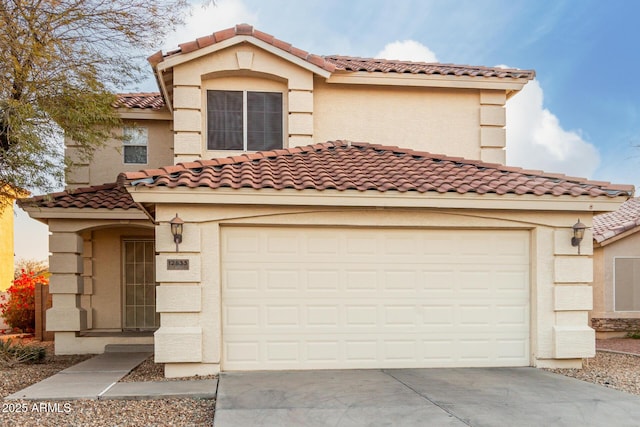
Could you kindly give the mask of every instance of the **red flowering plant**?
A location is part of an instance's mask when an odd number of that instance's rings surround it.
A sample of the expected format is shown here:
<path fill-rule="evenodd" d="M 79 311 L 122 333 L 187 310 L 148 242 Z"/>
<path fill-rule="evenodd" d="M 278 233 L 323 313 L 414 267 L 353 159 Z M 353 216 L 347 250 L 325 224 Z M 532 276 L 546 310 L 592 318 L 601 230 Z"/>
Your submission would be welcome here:
<path fill-rule="evenodd" d="M 32 332 L 35 328 L 35 287 L 37 283 L 48 285 L 48 280 L 45 275 L 32 272 L 28 273 L 23 269 L 13 282 L 13 284 L 7 291 L 8 296 L 2 295 L 0 302 L 0 312 L 8 325 L 14 329 L 18 329 L 24 332 Z"/>

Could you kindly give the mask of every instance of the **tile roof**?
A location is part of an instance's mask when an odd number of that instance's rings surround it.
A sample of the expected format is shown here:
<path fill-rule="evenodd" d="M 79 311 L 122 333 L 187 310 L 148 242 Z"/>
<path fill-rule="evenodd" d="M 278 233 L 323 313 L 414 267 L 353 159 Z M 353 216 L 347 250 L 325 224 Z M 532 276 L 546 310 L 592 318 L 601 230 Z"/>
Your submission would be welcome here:
<path fill-rule="evenodd" d="M 337 141 L 307 146 L 180 164 L 163 168 L 120 174 L 119 182 L 128 181 L 128 185 L 152 187 L 186 187 L 276 189 L 357 191 L 439 193 L 514 194 L 588 196 L 626 196 L 632 194 L 633 186 L 611 184 L 517 168 L 387 146 Z"/>
<path fill-rule="evenodd" d="M 447 64 L 404 61 L 369 58 L 363 58 L 343 56 L 324 56 L 325 60 L 335 65 L 337 70 L 357 72 L 362 71 L 371 72 L 394 73 L 401 73 L 454 76 L 487 77 L 526 79 L 533 79 L 535 76 L 535 71 L 531 70 L 524 70 L 477 66 Z"/>
<path fill-rule="evenodd" d="M 118 108 L 148 109 L 157 110 L 162 109 L 165 105 L 162 95 L 158 92 L 149 92 L 147 93 L 127 93 L 117 94 L 117 100 L 113 105 L 113 107 Z"/>
<path fill-rule="evenodd" d="M 116 209 L 139 209 L 131 196 L 123 186 L 114 183 L 75 189 L 24 199 L 20 199 L 18 203 L 20 207 L 61 208 L 76 208 L 107 209 L 111 210 Z"/>
<path fill-rule="evenodd" d="M 219 31 L 207 36 L 185 43 L 180 44 L 178 49 L 164 54 L 160 51 L 149 57 L 149 61 L 154 67 L 166 58 L 180 54 L 188 53 L 226 40 L 236 36 L 251 36 L 273 46 L 298 57 L 329 72 L 333 72 L 337 70 L 353 72 L 359 71 L 392 73 L 401 73 L 479 77 L 516 78 L 532 79 L 536 76 L 534 70 L 526 70 L 508 69 L 474 66 L 387 60 L 368 58 L 362 58 L 343 56 L 319 56 L 297 48 L 286 42 L 282 41 L 247 24 L 239 24 L 234 27 Z"/>
<path fill-rule="evenodd" d="M 284 51 L 302 59 L 327 71 L 333 72 L 335 67 L 332 63 L 319 56 L 295 47 L 288 43 L 278 39 L 271 35 L 258 30 L 247 24 L 239 24 L 234 27 L 219 31 L 192 41 L 180 44 L 178 49 L 164 54 L 160 51 L 149 57 L 148 60 L 151 64 L 154 67 L 166 58 L 179 54 L 185 54 L 226 40 L 236 36 L 251 36 Z"/>
<path fill-rule="evenodd" d="M 640 226 L 640 198 L 632 198 L 623 203 L 616 211 L 598 215 L 593 218 L 593 236 L 595 241 L 600 243 L 619 235 L 627 231 Z"/>

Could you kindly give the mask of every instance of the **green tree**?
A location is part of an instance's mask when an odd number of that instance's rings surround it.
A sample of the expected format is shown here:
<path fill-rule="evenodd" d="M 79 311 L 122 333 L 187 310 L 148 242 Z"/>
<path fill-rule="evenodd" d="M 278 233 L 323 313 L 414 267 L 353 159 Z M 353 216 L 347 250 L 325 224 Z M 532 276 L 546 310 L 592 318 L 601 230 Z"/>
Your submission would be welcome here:
<path fill-rule="evenodd" d="M 120 125 L 120 120 L 113 106 L 115 89 L 140 81 L 144 54 L 157 49 L 165 35 L 182 23 L 189 6 L 185 0 L 0 0 L 0 200 L 4 199 L 3 189 L 12 187 L 49 192 L 64 180 L 64 167 L 73 167 L 65 163 L 63 138 L 72 139 L 79 148 L 78 159 L 87 160 L 111 135 L 112 129 Z"/>

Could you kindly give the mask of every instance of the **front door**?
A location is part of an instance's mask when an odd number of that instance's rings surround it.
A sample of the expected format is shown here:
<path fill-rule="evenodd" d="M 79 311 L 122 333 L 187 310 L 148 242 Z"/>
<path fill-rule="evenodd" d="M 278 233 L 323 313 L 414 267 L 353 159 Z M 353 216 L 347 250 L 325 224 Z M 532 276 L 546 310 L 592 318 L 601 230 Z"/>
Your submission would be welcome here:
<path fill-rule="evenodd" d="M 155 280 L 155 249 L 153 240 L 137 239 L 123 241 L 123 276 L 124 330 L 147 330 L 159 328 L 159 313 L 156 313 L 156 296 L 155 289 L 157 284 Z"/>

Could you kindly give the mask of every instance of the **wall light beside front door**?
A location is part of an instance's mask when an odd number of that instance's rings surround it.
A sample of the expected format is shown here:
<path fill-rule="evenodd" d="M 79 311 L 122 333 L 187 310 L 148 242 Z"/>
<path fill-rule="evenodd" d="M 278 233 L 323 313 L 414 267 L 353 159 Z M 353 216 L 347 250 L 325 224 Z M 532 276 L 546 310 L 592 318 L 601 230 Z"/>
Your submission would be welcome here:
<path fill-rule="evenodd" d="M 577 223 L 572 226 L 573 234 L 571 241 L 572 246 L 578 247 L 578 254 L 580 254 L 580 244 L 584 237 L 584 234 L 587 227 L 585 224 L 581 223 L 580 219 L 578 219 Z"/>
<path fill-rule="evenodd" d="M 176 215 L 170 222 L 171 230 L 174 240 L 175 245 L 176 243 L 176 252 L 179 252 L 179 245 L 182 241 L 184 221 L 180 218 L 179 218 L 177 212 Z"/>

